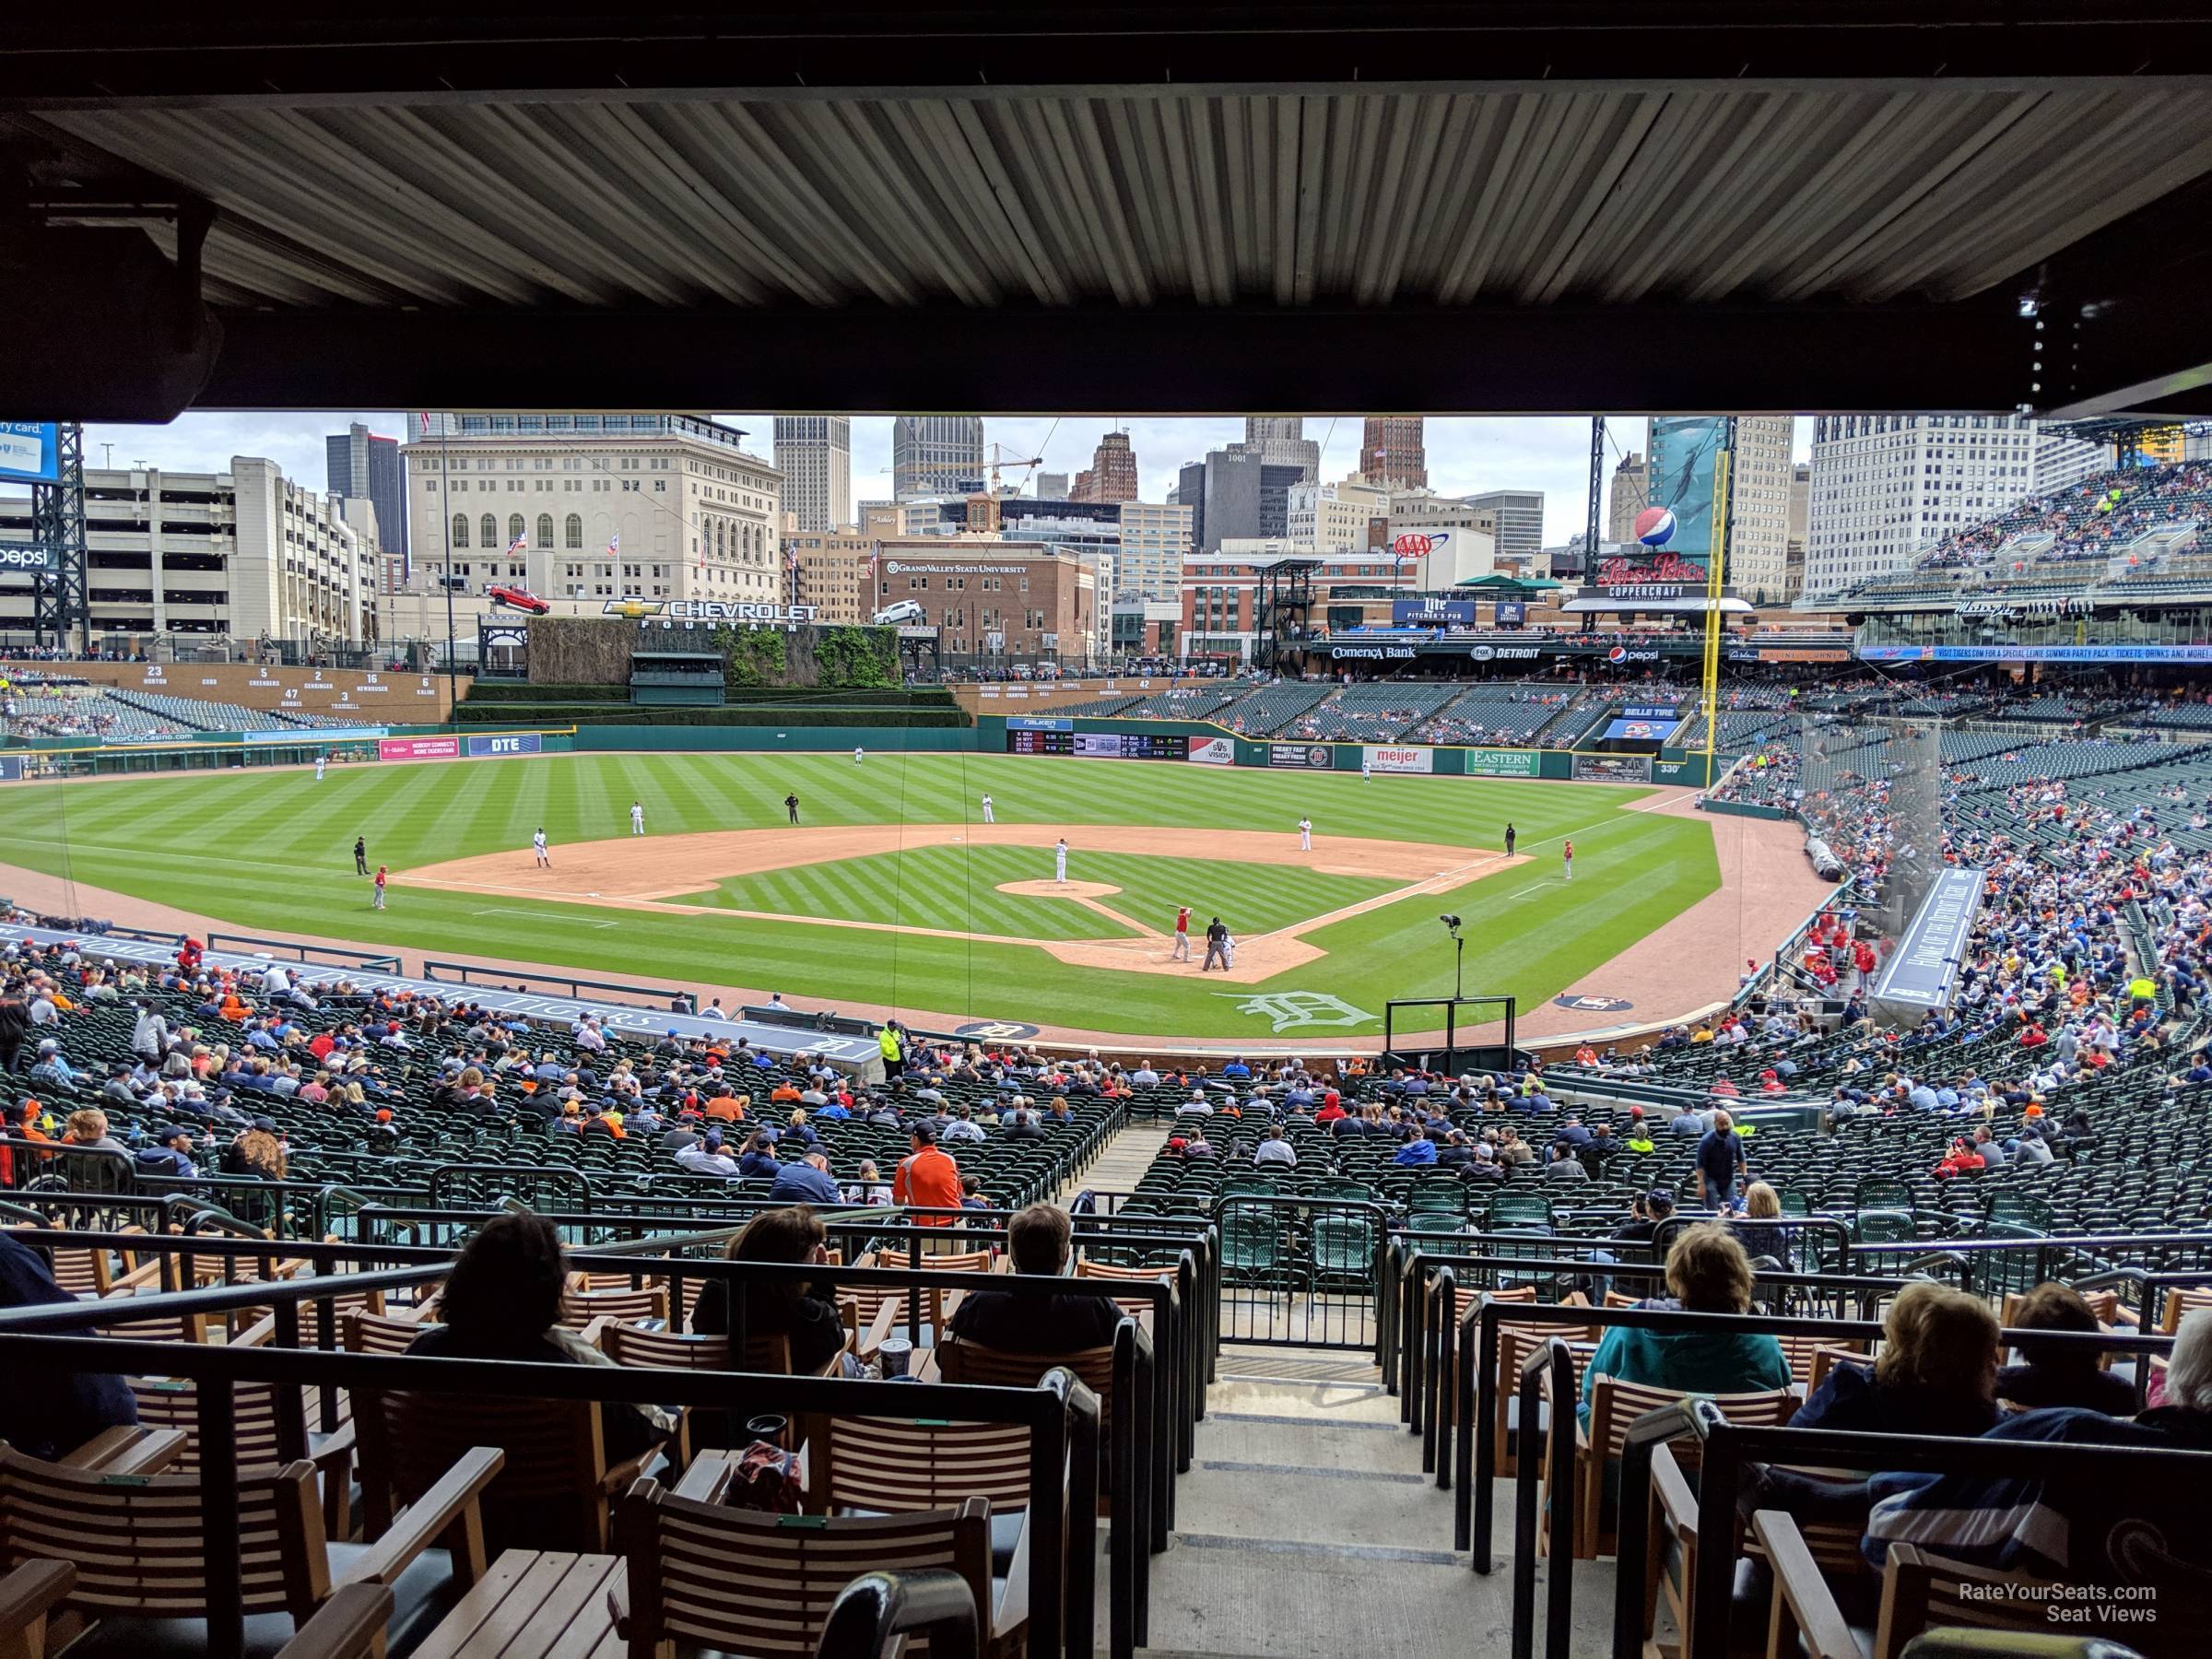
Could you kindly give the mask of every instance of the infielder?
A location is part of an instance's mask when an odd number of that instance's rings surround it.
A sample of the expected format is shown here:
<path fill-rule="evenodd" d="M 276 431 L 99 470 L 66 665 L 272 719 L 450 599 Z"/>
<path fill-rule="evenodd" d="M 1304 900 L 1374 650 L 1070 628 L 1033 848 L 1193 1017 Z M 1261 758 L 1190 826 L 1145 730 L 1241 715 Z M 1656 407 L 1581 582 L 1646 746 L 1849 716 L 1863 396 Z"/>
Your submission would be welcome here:
<path fill-rule="evenodd" d="M 629 813 L 632 836 L 641 836 L 645 833 L 643 810 L 641 802 L 633 801 Z"/>
<path fill-rule="evenodd" d="M 536 867 L 550 869 L 548 844 L 542 827 L 535 830 L 532 839 L 532 843 Z"/>
<path fill-rule="evenodd" d="M 1297 826 L 1300 838 L 1300 847 L 1301 851 L 1311 851 L 1312 846 L 1312 826 L 1310 818 L 1301 818 Z"/>
<path fill-rule="evenodd" d="M 1064 837 L 1056 842 L 1054 853 L 1055 875 L 1054 878 L 1057 883 L 1065 883 L 1067 879 L 1068 845 Z"/>
<path fill-rule="evenodd" d="M 993 797 L 986 792 L 982 797 L 981 804 L 983 823 L 988 825 L 995 823 Z"/>

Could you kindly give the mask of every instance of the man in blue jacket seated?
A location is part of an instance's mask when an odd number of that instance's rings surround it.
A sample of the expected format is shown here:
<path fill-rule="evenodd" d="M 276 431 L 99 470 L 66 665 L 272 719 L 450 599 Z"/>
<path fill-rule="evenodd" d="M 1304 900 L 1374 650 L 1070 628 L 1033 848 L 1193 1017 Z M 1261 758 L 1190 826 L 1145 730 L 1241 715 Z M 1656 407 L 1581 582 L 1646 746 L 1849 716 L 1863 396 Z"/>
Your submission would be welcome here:
<path fill-rule="evenodd" d="M 955 1336 L 1003 1352 L 1053 1356 L 1110 1346 L 1123 1314 L 1110 1297 L 1074 1294 L 1028 1295 L 1007 1291 L 979 1290 L 969 1294 L 948 1319 L 947 1328 Z M 1066 1213 L 1051 1205 L 1036 1204 L 1018 1212 L 1008 1225 L 1008 1251 L 1017 1275 L 1064 1277 L 1071 1267 L 1072 1224 Z"/>
<path fill-rule="evenodd" d="M 10 1444 L 27 1455 L 47 1461 L 56 1461 L 110 1428 L 130 1426 L 138 1421 L 134 1396 L 122 1376 L 98 1372 L 22 1372 L 6 1435 Z M 14 1308 L 72 1303 L 76 1300 L 58 1285 L 43 1255 L 21 1242 L 13 1232 L 0 1231 L 0 1307 Z"/>
<path fill-rule="evenodd" d="M 1406 1133 L 1406 1138 L 1394 1156 L 1393 1164 L 1399 1166 L 1433 1166 L 1437 1160 L 1435 1144 L 1418 1129 L 1410 1127 Z"/>
<path fill-rule="evenodd" d="M 801 1203 L 835 1207 L 842 1202 L 840 1189 L 830 1174 L 830 1162 L 826 1152 L 813 1148 L 798 1160 L 781 1165 L 769 1195 L 770 1202 L 782 1204 Z"/>

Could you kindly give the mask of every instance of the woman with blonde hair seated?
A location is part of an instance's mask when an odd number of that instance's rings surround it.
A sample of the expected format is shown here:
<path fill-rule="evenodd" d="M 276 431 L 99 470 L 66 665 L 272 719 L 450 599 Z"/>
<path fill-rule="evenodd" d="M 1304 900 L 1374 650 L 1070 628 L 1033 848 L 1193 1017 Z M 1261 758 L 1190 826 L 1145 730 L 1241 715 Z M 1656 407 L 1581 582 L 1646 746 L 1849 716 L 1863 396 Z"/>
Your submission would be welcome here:
<path fill-rule="evenodd" d="M 1618 1381 L 1698 1394 L 1742 1394 L 1786 1387 L 1792 1380 L 1791 1366 L 1772 1335 L 1735 1331 L 1667 1331 L 1616 1326 L 1609 1329 L 1583 1371 L 1582 1410 L 1587 1412 L 1595 1377 L 1602 1374 Z M 1753 1268 L 1744 1247 L 1716 1222 L 1686 1229 L 1669 1249 L 1665 1268 L 1666 1288 L 1685 1312 L 1747 1313 L 1752 1306 Z"/>

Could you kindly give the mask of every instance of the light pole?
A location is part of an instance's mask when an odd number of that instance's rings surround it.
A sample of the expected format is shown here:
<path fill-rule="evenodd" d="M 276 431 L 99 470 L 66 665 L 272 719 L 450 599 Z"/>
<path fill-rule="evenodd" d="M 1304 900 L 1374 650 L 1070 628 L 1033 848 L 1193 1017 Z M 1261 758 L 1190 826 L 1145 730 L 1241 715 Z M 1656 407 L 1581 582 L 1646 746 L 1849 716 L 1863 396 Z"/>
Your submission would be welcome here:
<path fill-rule="evenodd" d="M 1438 920 L 1444 924 L 1454 946 L 1454 1003 L 1463 997 L 1464 939 L 1461 933 L 1462 920 L 1457 914 L 1441 914 Z"/>

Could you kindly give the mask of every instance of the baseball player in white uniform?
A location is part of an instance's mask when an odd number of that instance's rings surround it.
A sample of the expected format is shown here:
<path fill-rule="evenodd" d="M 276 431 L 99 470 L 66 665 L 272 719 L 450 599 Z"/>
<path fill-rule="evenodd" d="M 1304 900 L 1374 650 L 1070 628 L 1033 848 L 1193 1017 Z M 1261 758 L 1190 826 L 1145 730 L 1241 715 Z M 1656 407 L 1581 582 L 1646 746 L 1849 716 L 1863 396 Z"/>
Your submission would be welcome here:
<path fill-rule="evenodd" d="M 865 759 L 865 748 L 857 745 L 854 751 L 854 759 L 856 765 L 864 763 Z"/>
<path fill-rule="evenodd" d="M 981 797 L 982 822 L 987 825 L 995 823 L 993 797 L 987 793 Z"/>
<path fill-rule="evenodd" d="M 1298 829 L 1300 839 L 1300 847 L 1301 851 L 1312 851 L 1312 827 L 1310 818 L 1301 818 L 1298 824 Z"/>
<path fill-rule="evenodd" d="M 326 756 L 319 753 L 315 760 L 315 780 L 319 782 L 324 781 L 327 761 Z"/>
<path fill-rule="evenodd" d="M 1361 767 L 1361 775 L 1363 782 L 1371 781 L 1371 763 L 1363 759 Z"/>
<path fill-rule="evenodd" d="M 1056 843 L 1054 852 L 1055 881 L 1064 884 L 1067 879 L 1067 869 L 1068 849 L 1067 843 L 1063 837 Z"/>
<path fill-rule="evenodd" d="M 644 814 L 641 802 L 633 801 L 629 813 L 632 836 L 641 836 L 645 833 L 644 825 Z"/>
<path fill-rule="evenodd" d="M 536 867 L 550 868 L 547 840 L 542 827 L 535 830 L 532 839 L 532 843 Z"/>

